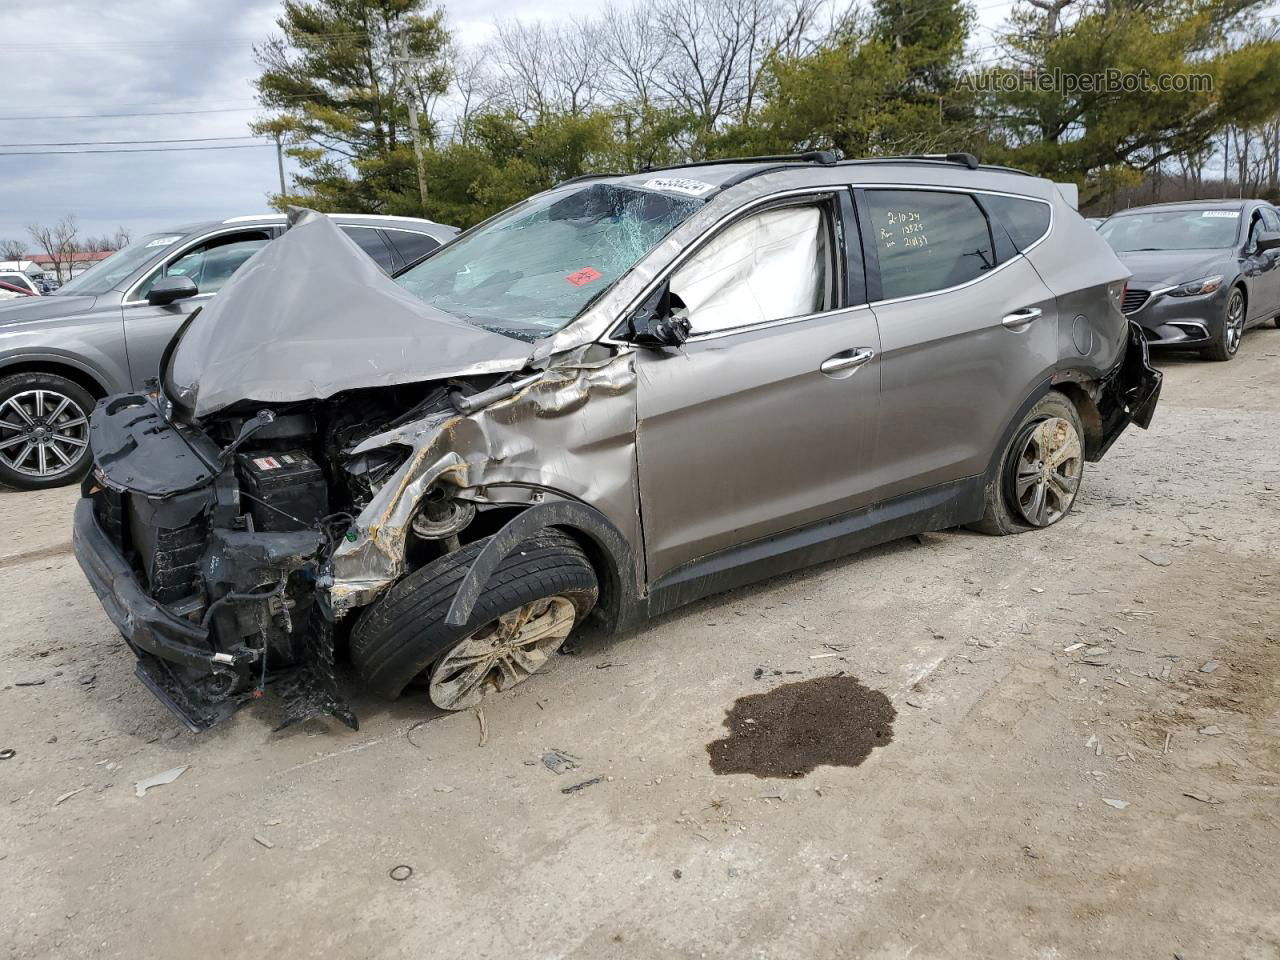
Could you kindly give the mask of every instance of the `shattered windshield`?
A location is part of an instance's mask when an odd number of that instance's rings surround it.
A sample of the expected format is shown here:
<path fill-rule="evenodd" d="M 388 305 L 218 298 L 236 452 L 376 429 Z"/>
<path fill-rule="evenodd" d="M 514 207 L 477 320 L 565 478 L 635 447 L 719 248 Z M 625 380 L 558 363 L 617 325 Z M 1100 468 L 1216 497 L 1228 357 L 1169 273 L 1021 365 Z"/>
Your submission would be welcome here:
<path fill-rule="evenodd" d="M 451 244 L 395 280 L 424 301 L 456 317 L 497 332 L 530 340 L 548 336 L 565 326 L 705 201 L 612 183 L 598 182 L 540 197 Z"/>

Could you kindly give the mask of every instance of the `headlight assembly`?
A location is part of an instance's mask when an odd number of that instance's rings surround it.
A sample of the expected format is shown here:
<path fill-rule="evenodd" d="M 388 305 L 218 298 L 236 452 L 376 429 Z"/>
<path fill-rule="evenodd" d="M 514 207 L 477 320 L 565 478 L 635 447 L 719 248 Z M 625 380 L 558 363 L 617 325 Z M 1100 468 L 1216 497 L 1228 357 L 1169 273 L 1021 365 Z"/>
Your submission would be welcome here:
<path fill-rule="evenodd" d="M 1204 295 L 1213 293 L 1222 286 L 1223 278 L 1220 274 L 1181 284 L 1168 292 L 1170 296 L 1181 297 Z"/>

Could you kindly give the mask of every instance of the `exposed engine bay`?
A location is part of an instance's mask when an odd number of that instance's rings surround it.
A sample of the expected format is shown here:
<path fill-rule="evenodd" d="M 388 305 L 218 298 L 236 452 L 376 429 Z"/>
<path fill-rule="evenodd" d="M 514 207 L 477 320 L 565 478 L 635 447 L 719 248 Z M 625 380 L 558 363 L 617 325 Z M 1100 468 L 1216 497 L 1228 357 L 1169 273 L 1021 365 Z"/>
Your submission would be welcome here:
<path fill-rule="evenodd" d="M 614 503 L 635 521 L 629 478 L 634 411 L 628 395 L 635 382 L 630 357 L 586 349 L 554 369 L 523 375 L 494 375 L 346 392 L 326 399 L 265 407 L 245 402 L 197 420 L 180 418 L 160 393 L 111 397 L 95 411 L 90 427 L 97 465 L 83 487 L 93 519 L 77 517 L 77 550 L 91 582 L 139 656 L 139 677 L 195 729 L 205 729 L 272 684 L 287 703 L 286 723 L 323 712 L 356 722 L 338 696 L 334 675 L 335 641 L 349 625 L 349 612 L 369 604 L 402 576 L 496 532 L 518 511 L 575 490 L 601 489 L 597 503 Z M 591 448 L 600 452 L 599 437 L 617 436 L 618 490 L 604 495 L 606 480 L 573 469 L 574 449 L 561 450 L 555 464 L 567 470 L 560 483 L 538 447 L 539 435 L 564 437 L 558 416 L 579 410 L 600 429 Z M 146 614 L 128 608 L 129 578 L 135 577 Z M 619 399 L 582 412 L 588 393 L 603 393 Z M 128 563 L 128 571 L 94 570 L 118 555 Z M 94 551 L 95 535 L 111 541 Z"/>

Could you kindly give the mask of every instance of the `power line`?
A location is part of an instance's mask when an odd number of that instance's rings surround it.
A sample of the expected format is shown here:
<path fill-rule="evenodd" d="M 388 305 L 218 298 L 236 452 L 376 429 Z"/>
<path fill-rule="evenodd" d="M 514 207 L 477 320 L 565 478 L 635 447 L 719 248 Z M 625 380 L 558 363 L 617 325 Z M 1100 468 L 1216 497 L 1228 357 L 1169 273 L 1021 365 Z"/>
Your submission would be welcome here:
<path fill-rule="evenodd" d="M 0 143 L 0 148 L 29 147 L 58 147 L 81 146 L 160 144 L 209 142 L 254 139 L 260 139 L 252 135 L 247 135 L 192 138 L 162 139 L 116 140 L 32 143 Z"/>
<path fill-rule="evenodd" d="M 176 147 L 134 148 L 95 150 L 78 150 L 24 151 L 0 152 L 0 156 L 71 155 L 82 154 L 105 154 L 171 152 L 244 149 L 249 148 L 274 148 L 275 143 L 259 143 L 257 144 L 248 144 L 213 146 L 197 147 Z"/>
<path fill-rule="evenodd" d="M 259 41 L 249 38 L 192 39 L 153 40 L 92 40 L 10 45 L 5 48 L 5 53 L 42 53 L 70 49 L 91 50 L 95 48 L 142 47 L 150 49 L 187 45 L 207 46 L 211 44 L 238 45 L 251 45 Z M 368 35 L 363 30 L 331 33 L 303 33 L 298 39 L 317 40 L 367 39 Z"/>
<path fill-rule="evenodd" d="M 41 121 L 65 119 L 84 120 L 89 119 L 125 118 L 142 117 L 187 115 L 232 112 L 248 112 L 261 108 L 257 106 L 190 110 L 145 112 L 109 114 L 65 115 L 31 116 L 8 116 L 0 117 L 0 121 Z"/>
<path fill-rule="evenodd" d="M 205 114 L 227 112 L 249 112 L 260 109 L 267 110 L 281 109 L 277 106 L 263 106 L 259 101 L 239 101 L 251 105 L 238 107 L 227 107 L 145 112 L 85 114 L 80 115 L 0 116 L 0 121 L 41 121 L 67 119 L 76 120 Z M 302 105 L 316 97 L 315 93 L 307 94 L 279 95 L 273 99 L 293 101 L 298 105 Z M 191 101 L 195 103 L 220 101 Z"/>

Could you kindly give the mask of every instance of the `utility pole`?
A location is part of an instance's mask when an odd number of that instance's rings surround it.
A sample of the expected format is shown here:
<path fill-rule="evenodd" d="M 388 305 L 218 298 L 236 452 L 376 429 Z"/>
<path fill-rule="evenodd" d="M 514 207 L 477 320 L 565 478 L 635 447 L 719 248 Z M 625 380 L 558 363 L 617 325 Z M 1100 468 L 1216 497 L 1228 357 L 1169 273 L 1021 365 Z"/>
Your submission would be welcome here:
<path fill-rule="evenodd" d="M 428 191 L 422 146 L 419 128 L 418 114 L 415 97 L 411 91 L 407 99 L 410 133 L 412 138 L 415 155 L 417 176 L 423 215 L 425 216 Z"/>
<path fill-rule="evenodd" d="M 280 190 L 280 196 L 283 198 L 286 192 L 286 186 L 283 159 L 282 143 L 279 131 L 276 131 L 274 135 L 276 149 Z"/>
<path fill-rule="evenodd" d="M 414 149 L 416 170 L 423 216 L 426 216 L 426 208 L 428 193 L 427 180 L 419 124 L 419 119 L 415 91 L 407 88 L 405 97 L 408 113 L 410 133 Z M 408 56 L 408 38 L 401 38 L 401 56 L 391 58 L 391 62 L 410 65 L 420 62 Z M 399 94 L 400 82 L 399 73 L 393 68 L 393 89 Z"/>

